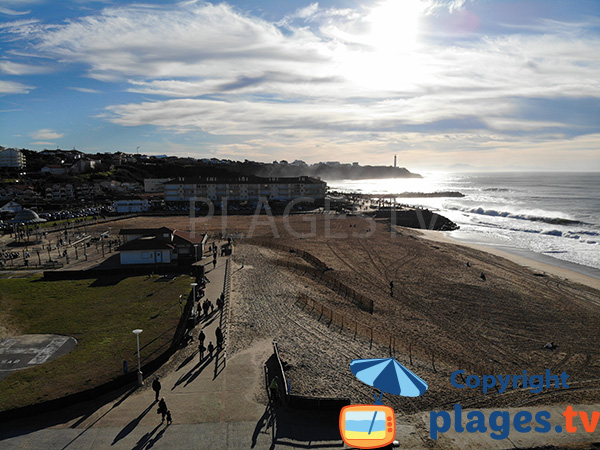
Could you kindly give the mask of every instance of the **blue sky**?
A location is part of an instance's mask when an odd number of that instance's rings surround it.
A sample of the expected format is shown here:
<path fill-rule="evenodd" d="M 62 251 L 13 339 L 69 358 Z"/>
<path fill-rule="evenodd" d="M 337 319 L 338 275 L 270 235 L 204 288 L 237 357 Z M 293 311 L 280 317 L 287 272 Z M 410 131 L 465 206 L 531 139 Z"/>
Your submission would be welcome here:
<path fill-rule="evenodd" d="M 564 1 L 462 0 L 331 0 L 318 2 L 241 0 L 228 2 L 170 1 L 3 0 L 0 9 L 0 146 L 36 149 L 74 147 L 87 152 L 123 151 L 187 156 L 261 160 L 358 161 L 364 164 L 391 164 L 395 153 L 400 164 L 415 169 L 465 163 L 484 168 L 521 167 L 525 169 L 600 170 L 600 2 L 593 0 Z"/>

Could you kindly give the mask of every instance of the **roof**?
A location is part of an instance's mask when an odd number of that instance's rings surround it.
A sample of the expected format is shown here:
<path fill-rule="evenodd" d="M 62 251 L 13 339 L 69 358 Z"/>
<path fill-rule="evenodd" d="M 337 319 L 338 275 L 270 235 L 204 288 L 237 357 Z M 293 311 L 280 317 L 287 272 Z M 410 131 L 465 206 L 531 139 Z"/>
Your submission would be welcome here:
<path fill-rule="evenodd" d="M 175 231 L 167 227 L 163 227 L 159 228 L 124 228 L 120 230 L 119 235 L 135 235 L 150 236 L 154 236 L 158 234 L 168 233 L 172 233 Z"/>
<path fill-rule="evenodd" d="M 46 220 L 39 218 L 36 212 L 29 209 L 23 209 L 17 212 L 13 220 L 11 220 L 11 223 L 39 223 L 46 222 Z"/>
<path fill-rule="evenodd" d="M 252 175 L 243 175 L 245 176 L 229 177 L 208 177 L 186 178 L 178 178 L 167 181 L 163 183 L 164 185 L 183 184 L 222 184 L 226 183 L 231 184 L 325 184 L 325 182 L 317 178 L 307 176 L 295 177 L 260 177 Z"/>
<path fill-rule="evenodd" d="M 181 243 L 181 241 L 185 241 L 182 243 L 200 244 L 204 241 L 205 235 L 200 233 L 193 233 L 176 230 L 174 233 L 174 238 L 173 242 L 177 244 Z"/>
<path fill-rule="evenodd" d="M 126 243 L 122 245 L 117 249 L 120 251 L 147 250 L 160 250 L 164 249 L 166 250 L 175 248 L 174 246 L 165 242 L 165 241 L 159 238 L 152 236 L 145 236 Z"/>

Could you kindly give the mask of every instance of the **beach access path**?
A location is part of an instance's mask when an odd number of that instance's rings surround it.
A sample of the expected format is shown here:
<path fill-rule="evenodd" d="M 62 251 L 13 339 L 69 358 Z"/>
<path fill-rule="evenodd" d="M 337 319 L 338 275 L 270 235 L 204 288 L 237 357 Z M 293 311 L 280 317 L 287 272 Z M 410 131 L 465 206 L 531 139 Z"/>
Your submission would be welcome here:
<path fill-rule="evenodd" d="M 150 387 L 154 374 L 147 377 L 144 388 L 136 388 L 40 416 L 0 424 L 0 446 L 3 450 L 24 449 L 170 449 L 242 449 L 339 448 L 343 446 L 340 439 L 327 440 L 318 438 L 323 434 L 313 422 L 309 429 L 302 427 L 307 415 L 280 412 L 273 417 L 268 407 L 255 400 L 256 393 L 264 386 L 263 364 L 272 352 L 271 340 L 262 340 L 228 358 L 225 365 L 221 357 L 200 363 L 197 351 L 197 336 L 202 325 L 208 342 L 214 339 L 214 330 L 221 321 L 220 310 L 213 314 L 194 329 L 194 341 L 187 348 L 180 351 L 159 371 L 162 388 L 160 393 L 173 415 L 173 424 L 167 426 L 156 412 L 155 394 Z M 396 437 L 400 442 L 400 448 L 421 449 L 433 448 L 456 449 L 535 447 L 543 445 L 561 445 L 576 442 L 600 442 L 600 428 L 594 433 L 578 432 L 576 438 L 566 433 L 528 434 L 517 433 L 511 428 L 510 438 L 499 441 L 493 440 L 488 433 L 457 433 L 452 429 L 442 434 L 437 441 L 429 440 L 429 412 L 423 412 L 409 416 L 398 416 Z M 224 284 L 226 258 L 219 258 L 216 268 L 207 271 L 206 297 L 213 301 L 220 295 Z M 561 424 L 563 407 L 556 406 L 545 408 L 520 408 L 532 411 L 547 409 L 552 412 L 552 425 Z M 587 411 L 600 410 L 600 405 L 578 407 L 574 408 Z M 483 410 L 487 417 L 491 411 Z M 290 435 L 296 436 L 296 440 L 290 439 Z M 469 410 L 464 409 L 465 418 Z"/>

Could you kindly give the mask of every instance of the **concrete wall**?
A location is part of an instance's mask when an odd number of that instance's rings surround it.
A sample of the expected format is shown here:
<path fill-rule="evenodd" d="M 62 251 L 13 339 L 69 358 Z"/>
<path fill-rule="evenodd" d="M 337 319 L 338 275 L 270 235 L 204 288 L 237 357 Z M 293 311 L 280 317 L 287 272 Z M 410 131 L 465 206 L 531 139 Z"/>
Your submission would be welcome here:
<path fill-rule="evenodd" d="M 120 251 L 120 260 L 121 264 L 145 264 L 166 263 L 170 263 L 172 259 L 171 250 L 163 250 L 140 250 Z M 157 259 L 157 253 L 161 252 L 162 260 L 158 262 Z"/>

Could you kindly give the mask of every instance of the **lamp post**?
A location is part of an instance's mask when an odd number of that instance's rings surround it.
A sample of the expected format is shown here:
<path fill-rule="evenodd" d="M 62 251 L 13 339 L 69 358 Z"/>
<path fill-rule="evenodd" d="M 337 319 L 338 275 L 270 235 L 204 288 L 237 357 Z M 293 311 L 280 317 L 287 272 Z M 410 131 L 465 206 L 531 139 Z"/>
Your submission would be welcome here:
<path fill-rule="evenodd" d="M 140 350 L 139 337 L 140 333 L 144 330 L 140 329 L 136 329 L 132 332 L 136 335 L 137 345 L 138 366 L 138 385 L 141 386 L 143 385 L 143 376 L 141 370 Z"/>
<path fill-rule="evenodd" d="M 191 283 L 191 285 L 193 289 L 193 301 L 196 301 L 196 287 L 198 284 L 194 282 L 195 283 Z"/>

